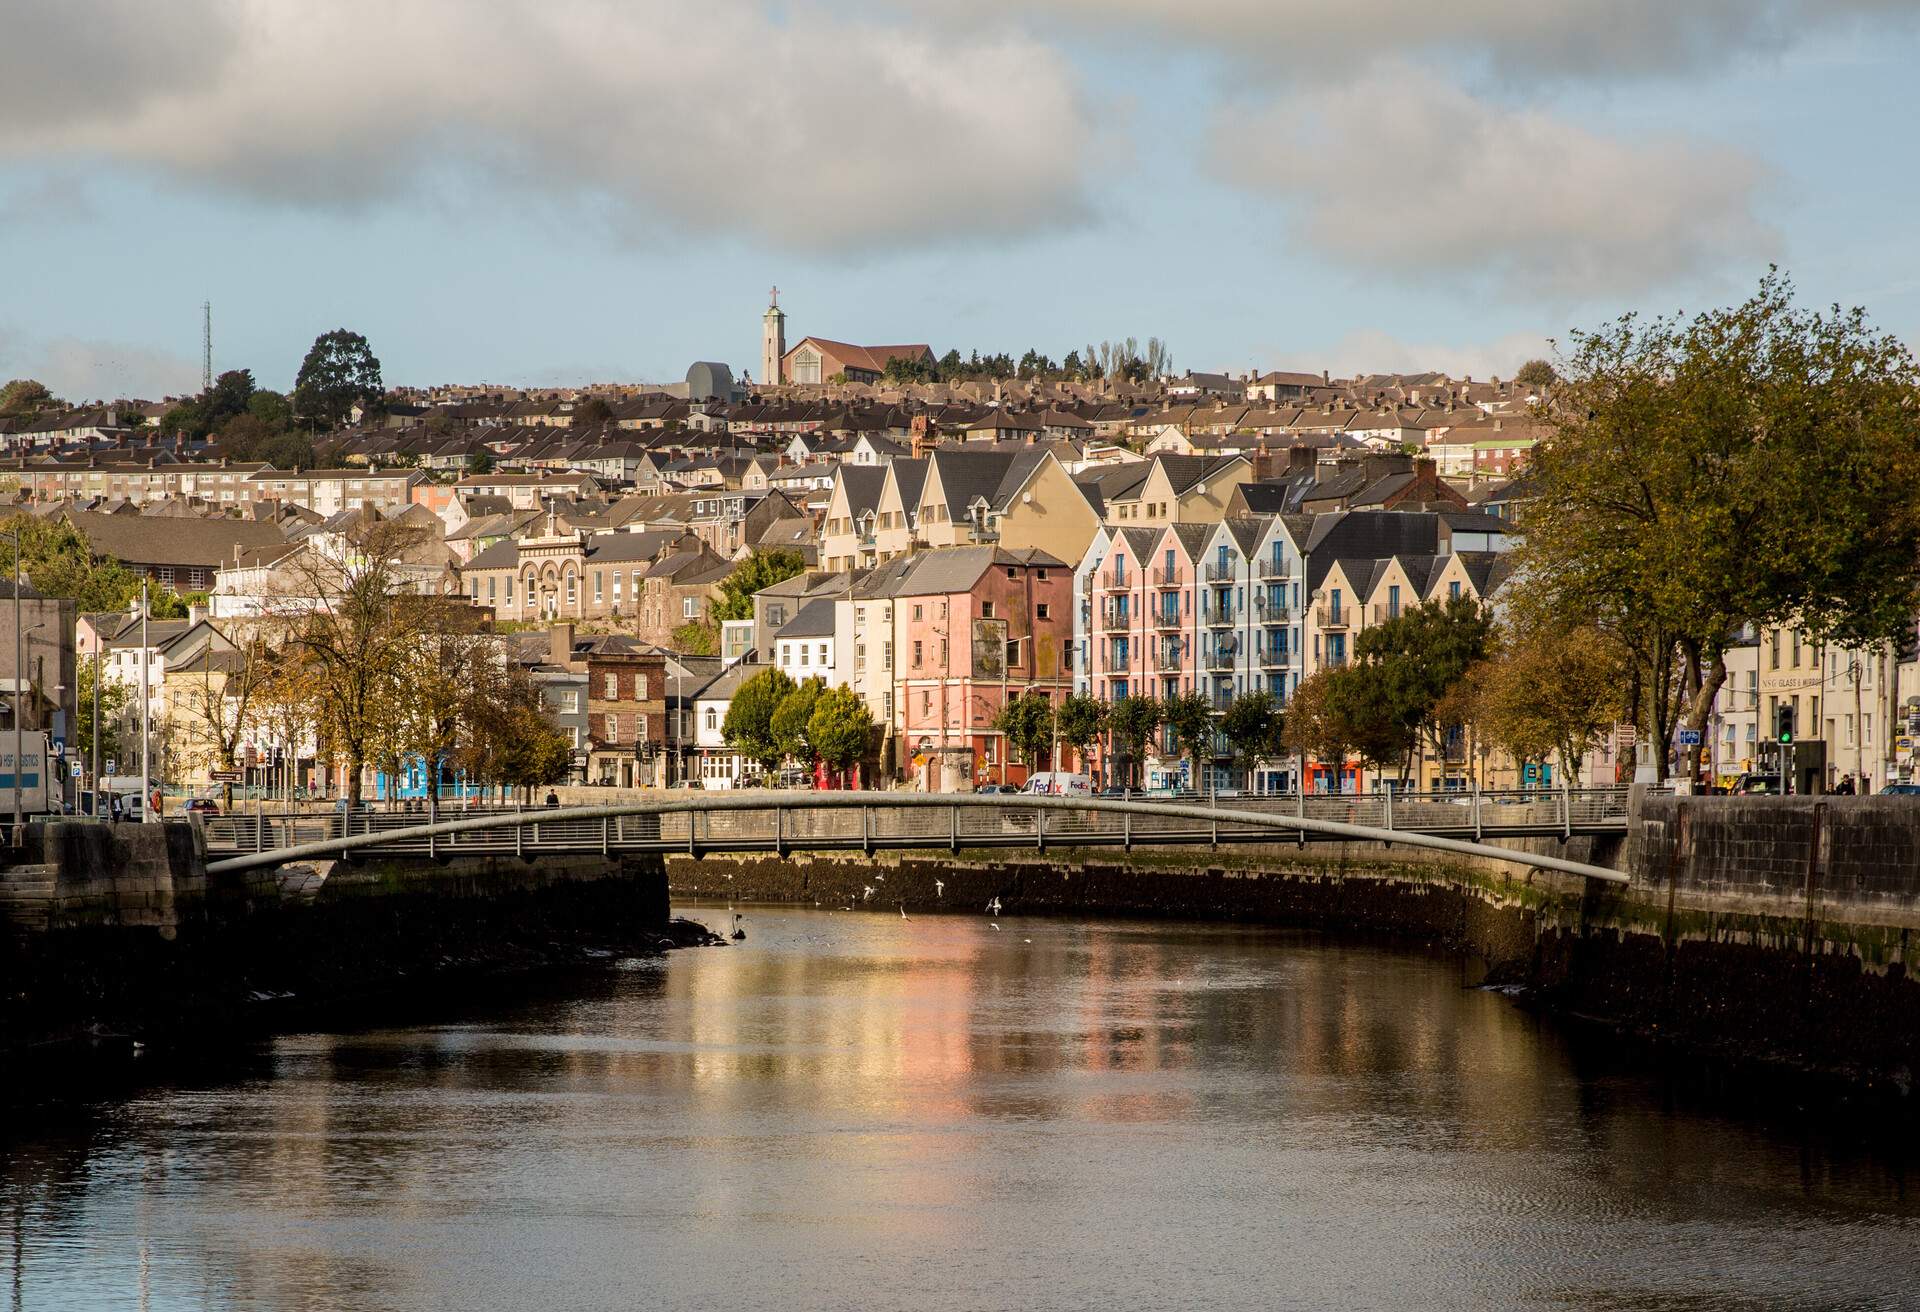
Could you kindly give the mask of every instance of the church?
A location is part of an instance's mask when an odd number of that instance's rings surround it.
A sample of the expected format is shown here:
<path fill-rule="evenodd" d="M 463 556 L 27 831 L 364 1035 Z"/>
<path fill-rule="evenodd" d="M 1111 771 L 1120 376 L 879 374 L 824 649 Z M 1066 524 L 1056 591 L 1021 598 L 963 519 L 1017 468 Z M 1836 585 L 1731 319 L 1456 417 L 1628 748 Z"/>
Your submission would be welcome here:
<path fill-rule="evenodd" d="M 778 307 L 778 287 L 774 288 L 763 321 L 762 378 L 770 384 L 822 384 L 843 375 L 848 382 L 872 383 L 879 381 L 890 360 L 904 357 L 932 365 L 935 357 L 927 344 L 863 346 L 812 336 L 804 338 L 790 349 L 786 346 L 785 313 Z"/>

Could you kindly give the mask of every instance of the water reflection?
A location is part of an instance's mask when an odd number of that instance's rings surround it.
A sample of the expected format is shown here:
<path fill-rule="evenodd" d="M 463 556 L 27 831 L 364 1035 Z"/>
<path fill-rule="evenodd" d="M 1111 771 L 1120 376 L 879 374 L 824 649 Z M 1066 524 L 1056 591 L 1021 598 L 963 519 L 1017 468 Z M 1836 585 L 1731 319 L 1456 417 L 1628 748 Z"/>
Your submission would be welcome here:
<path fill-rule="evenodd" d="M 1230 928 L 1005 921 L 793 911 L 754 914 L 747 944 L 636 963 L 567 992 L 430 1026 L 284 1038 L 232 1079 L 155 1088 L 7 1152 L 0 1192 L 8 1297 L 15 1308 L 1165 1307 L 1682 1308 L 1897 1306 L 1910 1294 L 1920 1222 L 1896 1156 L 1831 1148 L 1795 1129 L 1679 1109 L 1649 1073 L 1463 983 L 1454 965 L 1410 954 Z"/>

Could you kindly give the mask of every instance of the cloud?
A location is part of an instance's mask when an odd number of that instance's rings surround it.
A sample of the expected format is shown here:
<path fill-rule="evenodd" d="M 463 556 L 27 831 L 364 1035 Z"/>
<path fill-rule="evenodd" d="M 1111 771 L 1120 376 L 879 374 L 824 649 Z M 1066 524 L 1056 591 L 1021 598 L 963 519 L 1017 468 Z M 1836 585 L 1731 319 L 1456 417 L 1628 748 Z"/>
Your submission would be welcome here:
<path fill-rule="evenodd" d="M 391 201 L 497 205 L 502 195 L 644 236 L 661 229 L 744 236 L 789 249 L 847 254 L 961 239 L 985 241 L 1083 222 L 1091 212 L 1083 163 L 1092 156 L 1095 116 L 1064 58 L 1040 43 L 1013 35 L 939 41 L 875 21 L 849 22 L 810 6 L 773 14 L 753 0 L 446 0 L 298 2 L 294 0 L 172 0 L 161 6 L 125 2 L 103 20 L 96 5 L 26 0 L 25 44 L 12 27 L 0 54 L 0 159 L 98 158 L 129 163 L 178 182 L 290 207 L 348 209 Z M 52 95 L 43 71 L 112 70 L 110 95 Z M 186 56 L 175 23 L 199 52 Z"/>
<path fill-rule="evenodd" d="M 200 362 L 181 354 L 125 342 L 71 337 L 38 338 L 0 328 L 0 383 L 16 378 L 32 378 L 42 382 L 56 395 L 71 401 L 150 399 L 199 391 Z"/>
<path fill-rule="evenodd" d="M 1211 153 L 1220 178 L 1287 203 L 1295 235 L 1320 254 L 1344 265 L 1416 281 L 1495 287 L 1509 295 L 1550 299 L 1639 293 L 1770 253 L 1779 240 L 1754 214 L 1766 175 L 1761 166 L 1743 153 L 1677 138 L 1630 143 L 1606 137 L 1536 109 L 1502 107 L 1404 66 L 1381 67 L 1348 85 L 1225 110 L 1217 120 Z"/>
<path fill-rule="evenodd" d="M 1529 359 L 1553 357 L 1547 337 L 1537 333 L 1511 333 L 1481 344 L 1411 343 L 1379 330 L 1357 330 L 1319 351 L 1281 350 L 1271 352 L 1272 368 L 1313 372 L 1328 371 L 1333 377 L 1351 377 L 1374 373 L 1411 374 L 1438 371 L 1455 378 L 1509 378 Z"/>
<path fill-rule="evenodd" d="M 1144 33 L 1192 48 L 1217 49 L 1249 64 L 1269 66 L 1291 78 L 1318 81 L 1341 76 L 1355 65 L 1386 55 L 1484 64 L 1506 79 L 1521 82 L 1669 74 L 1724 65 L 1738 57 L 1787 49 L 1810 34 L 1854 21 L 1906 21 L 1920 9 L 1916 0 L 1053 0 L 977 0 L 958 9 L 941 0 L 880 0 L 887 7 L 997 21 L 1011 15 L 1057 23 L 1083 39 L 1123 39 Z"/>

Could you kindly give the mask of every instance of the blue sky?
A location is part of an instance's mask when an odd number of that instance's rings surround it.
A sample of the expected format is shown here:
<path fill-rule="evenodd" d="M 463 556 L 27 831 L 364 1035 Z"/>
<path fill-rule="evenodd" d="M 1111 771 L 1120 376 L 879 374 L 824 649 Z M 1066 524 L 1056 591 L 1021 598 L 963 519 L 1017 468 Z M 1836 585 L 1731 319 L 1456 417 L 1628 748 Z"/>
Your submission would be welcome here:
<path fill-rule="evenodd" d="M 344 324 L 368 335 L 392 383 L 670 381 L 701 357 L 757 371 L 759 318 L 770 282 L 781 285 L 791 335 L 1062 353 L 1101 337 L 1162 335 L 1180 368 L 1510 370 L 1551 336 L 1629 309 L 1667 310 L 1737 299 L 1771 260 L 1790 270 L 1808 301 L 1864 303 L 1882 326 L 1920 342 L 1920 275 L 1909 220 L 1920 201 L 1916 7 L 1905 0 L 1563 0 L 1457 0 L 1445 7 L 1377 0 L 979 0 L 958 13 L 917 0 L 768 5 L 741 0 L 402 0 L 300 7 L 287 0 L 26 0 L 0 50 L 0 376 L 37 375 L 71 398 L 158 394 L 197 386 L 200 301 L 214 302 L 216 368 L 249 366 L 264 385 L 285 386 L 315 334 Z"/>

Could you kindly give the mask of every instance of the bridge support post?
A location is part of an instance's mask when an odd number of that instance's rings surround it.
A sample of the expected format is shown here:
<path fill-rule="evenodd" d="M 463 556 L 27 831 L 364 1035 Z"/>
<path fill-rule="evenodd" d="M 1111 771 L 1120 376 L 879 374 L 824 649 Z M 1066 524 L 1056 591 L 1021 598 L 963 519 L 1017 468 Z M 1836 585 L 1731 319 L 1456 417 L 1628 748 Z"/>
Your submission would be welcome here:
<path fill-rule="evenodd" d="M 515 840 L 515 853 L 517 857 L 524 857 L 525 829 L 525 824 L 516 824 L 514 828 Z"/>
<path fill-rule="evenodd" d="M 1297 810 L 1298 818 L 1304 822 L 1307 814 L 1305 780 L 1303 769 L 1302 776 L 1298 781 L 1297 798 Z M 1304 849 L 1306 842 L 1306 829 L 1303 823 L 1296 827 L 1297 846 Z"/>
<path fill-rule="evenodd" d="M 604 858 L 610 854 L 611 842 L 611 817 L 603 816 L 601 822 L 601 853 Z"/>
<path fill-rule="evenodd" d="M 1482 837 L 1482 813 L 1480 787 L 1477 778 L 1473 782 L 1471 798 L 1472 817 L 1475 841 L 1479 842 Z"/>
<path fill-rule="evenodd" d="M 774 807 L 775 823 L 774 849 L 777 856 L 783 857 L 787 854 L 787 850 L 784 834 L 784 817 L 787 811 L 783 805 Z"/>
<path fill-rule="evenodd" d="M 862 849 L 864 854 L 871 857 L 875 852 L 872 819 L 872 812 L 870 808 L 861 808 L 862 822 Z"/>
<path fill-rule="evenodd" d="M 958 817 L 959 807 L 950 805 L 949 810 L 950 826 L 950 849 L 955 855 L 960 851 Z"/>
<path fill-rule="evenodd" d="M 1394 809 L 1395 789 L 1390 782 L 1385 789 L 1384 811 L 1385 827 L 1390 833 L 1394 828 Z M 1392 846 L 1390 838 L 1384 844 L 1389 850 Z"/>
<path fill-rule="evenodd" d="M 1044 852 L 1046 845 L 1046 829 L 1047 811 L 1044 807 L 1036 811 L 1036 850 Z"/>
<path fill-rule="evenodd" d="M 1131 812 L 1125 812 L 1123 816 L 1123 850 L 1129 852 L 1133 849 L 1131 818 Z"/>

